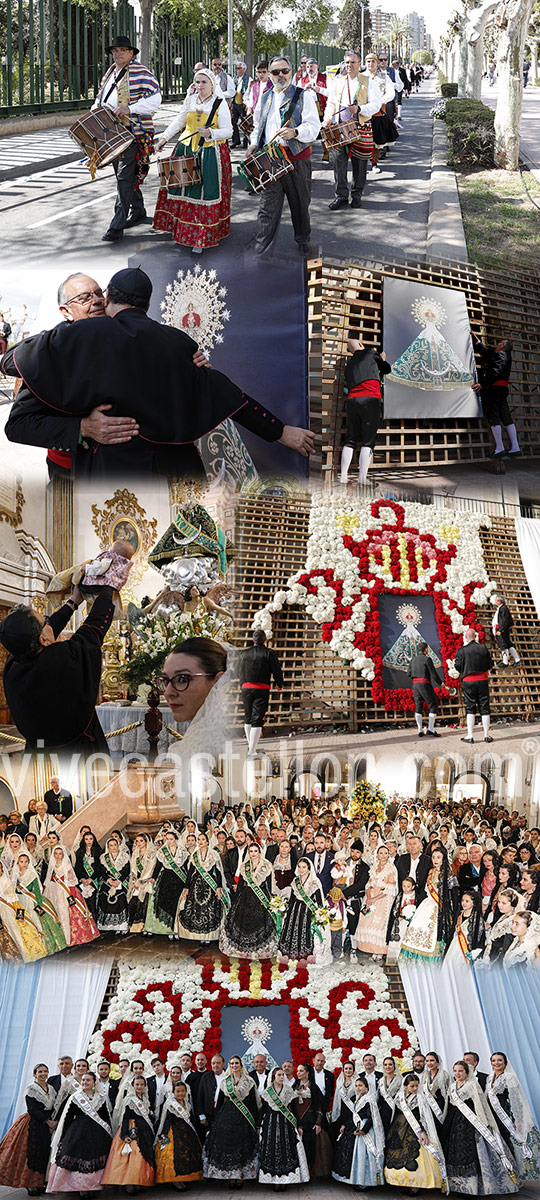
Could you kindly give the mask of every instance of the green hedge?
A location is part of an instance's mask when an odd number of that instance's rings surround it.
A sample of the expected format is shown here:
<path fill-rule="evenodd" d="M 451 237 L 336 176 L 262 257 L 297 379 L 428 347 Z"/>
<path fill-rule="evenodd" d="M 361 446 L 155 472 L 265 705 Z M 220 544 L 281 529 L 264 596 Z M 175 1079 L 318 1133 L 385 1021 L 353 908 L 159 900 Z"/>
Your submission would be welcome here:
<path fill-rule="evenodd" d="M 448 98 L 457 97 L 458 91 L 458 83 L 453 83 L 446 82 L 442 83 L 440 88 L 442 98 Z"/>
<path fill-rule="evenodd" d="M 479 101 L 471 99 L 451 99 L 447 102 L 445 115 L 448 134 L 450 155 L 449 159 L 450 165 L 466 168 L 477 167 L 482 169 L 494 166 L 494 111 Z"/>

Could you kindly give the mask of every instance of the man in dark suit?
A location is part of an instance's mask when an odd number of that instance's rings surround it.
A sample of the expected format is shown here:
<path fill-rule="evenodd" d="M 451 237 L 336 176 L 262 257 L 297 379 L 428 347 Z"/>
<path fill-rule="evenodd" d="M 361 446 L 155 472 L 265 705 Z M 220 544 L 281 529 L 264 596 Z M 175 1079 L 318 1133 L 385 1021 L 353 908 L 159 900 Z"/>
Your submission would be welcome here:
<path fill-rule="evenodd" d="M 147 1078 L 147 1091 L 149 1102 L 150 1111 L 155 1121 L 161 1105 L 166 1085 L 167 1078 L 164 1064 L 160 1057 L 157 1056 L 152 1059 L 151 1064 L 154 1074 Z"/>
<path fill-rule="evenodd" d="M 255 1083 L 260 1097 L 270 1080 L 270 1072 L 268 1068 L 267 1057 L 260 1053 L 255 1055 L 253 1060 L 254 1068 L 249 1074 L 251 1078 Z"/>
<path fill-rule="evenodd" d="M 459 869 L 458 876 L 458 880 L 461 897 L 464 892 L 473 890 L 480 887 L 482 876 L 482 847 L 477 843 L 472 843 L 468 848 L 469 861 L 463 864 Z"/>
<path fill-rule="evenodd" d="M 9 819 L 6 828 L 6 836 L 10 836 L 12 834 L 18 834 L 23 840 L 28 832 L 28 828 L 22 818 L 22 814 L 17 811 L 19 810 L 12 810 L 9 815 Z"/>
<path fill-rule="evenodd" d="M 364 1080 L 371 1094 L 377 1098 L 377 1087 L 379 1079 L 382 1077 L 382 1072 L 376 1070 L 376 1059 L 372 1054 L 366 1053 L 363 1057 L 363 1068 L 358 1077 Z"/>
<path fill-rule="evenodd" d="M 267 846 L 265 854 L 266 859 L 273 864 L 278 856 L 280 843 L 284 840 L 286 835 L 284 829 L 277 826 L 272 826 L 271 831 L 271 841 Z"/>
<path fill-rule="evenodd" d="M 52 777 L 50 790 L 46 791 L 43 798 L 47 804 L 48 812 L 54 816 L 62 823 L 73 815 L 73 798 L 70 792 L 66 789 L 60 787 L 58 777 Z"/>
<path fill-rule="evenodd" d="M 357 962 L 357 948 L 356 935 L 361 909 L 369 875 L 369 868 L 362 858 L 364 846 L 361 839 L 357 839 L 351 844 L 350 853 L 351 860 L 354 864 L 354 874 L 350 885 L 342 888 L 343 894 L 347 903 L 347 918 L 348 930 L 351 942 L 350 962 Z"/>
<path fill-rule="evenodd" d="M 477 1070 L 479 1059 L 479 1055 L 475 1052 L 468 1051 L 463 1054 L 463 1060 L 470 1068 L 473 1072 L 483 1092 L 485 1091 L 488 1077 L 487 1073 L 481 1072 Z"/>
<path fill-rule="evenodd" d="M 208 1073 L 207 1066 L 207 1056 L 202 1052 L 198 1052 L 195 1057 L 195 1070 L 190 1072 L 185 1081 L 190 1090 L 194 1117 L 194 1126 L 199 1137 L 201 1133 L 201 1129 L 198 1117 L 198 1101 L 199 1091 L 203 1080 Z"/>
<path fill-rule="evenodd" d="M 398 877 L 398 884 L 401 892 L 403 880 L 407 877 L 414 879 L 416 887 L 416 903 L 419 904 L 426 896 L 426 883 L 428 874 L 431 867 L 431 858 L 422 852 L 422 841 L 419 837 L 413 836 L 409 840 L 410 852 L 398 855 L 395 861 Z"/>
<path fill-rule="evenodd" d="M 225 1060 L 221 1054 L 214 1054 L 211 1060 L 211 1069 L 203 1074 L 197 1094 L 197 1114 L 202 1137 L 205 1137 L 213 1121 L 220 1084 L 225 1074 Z"/>
<path fill-rule="evenodd" d="M 331 869 L 333 861 L 333 855 L 326 848 L 326 837 L 324 833 L 317 833 L 314 840 L 315 849 L 313 853 L 308 854 L 307 858 L 313 863 L 316 874 L 325 896 L 326 896 L 333 886 L 333 880 L 331 874 Z"/>
<path fill-rule="evenodd" d="M 333 1073 L 325 1068 L 326 1057 L 322 1051 L 318 1051 L 314 1056 L 313 1061 L 313 1078 L 312 1093 L 313 1107 L 321 1110 L 325 1115 L 330 1110 L 335 1088 L 335 1079 Z"/>
<path fill-rule="evenodd" d="M 116 1101 L 121 1080 L 119 1079 L 111 1079 L 110 1074 L 111 1066 L 107 1059 L 102 1059 L 97 1066 L 97 1073 L 99 1084 L 103 1093 L 108 1100 L 112 1111 Z"/>
<path fill-rule="evenodd" d="M 73 1070 L 73 1060 L 70 1056 L 64 1055 L 58 1059 L 58 1073 L 49 1077 L 48 1082 L 54 1089 L 57 1094 L 64 1079 L 72 1074 Z"/>
<path fill-rule="evenodd" d="M 247 861 L 248 855 L 248 849 L 247 836 L 244 830 L 236 830 L 234 839 L 236 848 L 227 850 L 223 860 L 223 867 L 228 890 L 231 895 L 236 891 L 241 867 Z"/>

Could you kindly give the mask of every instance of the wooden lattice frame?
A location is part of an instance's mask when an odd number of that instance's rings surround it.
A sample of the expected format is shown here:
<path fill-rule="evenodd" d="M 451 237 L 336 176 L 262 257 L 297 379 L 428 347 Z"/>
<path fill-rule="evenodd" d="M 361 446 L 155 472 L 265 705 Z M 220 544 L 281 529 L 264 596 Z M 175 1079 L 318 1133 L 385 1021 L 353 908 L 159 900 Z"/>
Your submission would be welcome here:
<path fill-rule="evenodd" d="M 334 730 L 355 733 L 369 726 L 409 723 L 410 714 L 386 712 L 383 707 L 372 703 L 371 684 L 349 667 L 321 642 L 319 629 L 301 607 L 286 607 L 273 618 L 273 645 L 283 666 L 285 685 L 282 693 L 272 692 L 266 727 L 267 736 L 278 736 L 294 730 Z M 305 565 L 310 503 L 309 497 L 287 496 L 280 499 L 265 497 L 239 498 L 236 514 L 237 579 L 242 598 L 239 634 L 240 645 L 247 642 L 254 615 L 284 587 L 288 578 Z M 497 516 L 491 518 L 491 528 L 481 531 L 487 570 L 502 592 L 515 618 L 514 636 L 522 661 L 521 666 L 491 673 L 492 712 L 495 719 L 508 717 L 510 721 L 540 719 L 540 623 L 522 566 L 513 518 Z M 454 723 L 464 718 L 460 692 L 440 703 L 440 721 Z M 501 659 L 491 639 L 492 606 L 477 609 L 495 659 Z M 239 697 L 236 709 L 236 725 L 243 724 Z"/>
<path fill-rule="evenodd" d="M 492 343 L 509 336 L 514 344 L 511 396 L 511 406 L 523 452 L 526 457 L 540 456 L 540 345 L 537 332 L 540 327 L 540 279 L 535 271 L 512 272 L 511 282 L 504 271 L 482 270 L 472 264 L 449 262 L 413 264 L 378 264 L 315 260 L 308 265 L 309 368 L 311 427 L 316 435 L 316 452 L 311 461 L 312 476 L 331 483 L 336 473 L 345 436 L 345 413 L 342 372 L 348 336 L 361 336 L 366 345 L 382 345 L 382 297 L 384 277 L 394 277 L 464 291 L 472 332 Z M 374 457 L 374 468 L 414 468 L 484 460 L 493 450 L 488 424 L 482 420 L 412 421 L 393 419 L 384 422 L 379 431 Z"/>

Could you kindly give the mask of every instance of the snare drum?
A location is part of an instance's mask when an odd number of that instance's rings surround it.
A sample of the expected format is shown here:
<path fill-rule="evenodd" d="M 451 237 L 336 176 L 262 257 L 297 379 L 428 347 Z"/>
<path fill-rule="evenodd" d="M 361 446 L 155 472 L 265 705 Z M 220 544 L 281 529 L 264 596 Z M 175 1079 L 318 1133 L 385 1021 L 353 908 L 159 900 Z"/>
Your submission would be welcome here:
<path fill-rule="evenodd" d="M 69 135 L 84 152 L 94 167 L 101 168 L 113 162 L 123 154 L 135 140 L 133 134 L 118 118 L 112 110 L 105 107 L 98 107 L 79 118 L 68 130 Z"/>
<path fill-rule="evenodd" d="M 294 165 L 280 145 L 274 144 L 271 148 L 267 147 L 248 156 L 243 162 L 238 165 L 238 172 L 248 184 L 254 193 L 259 193 L 265 190 L 281 177 L 294 169 Z"/>
<path fill-rule="evenodd" d="M 168 189 L 189 187 L 200 183 L 200 170 L 198 157 L 191 155 L 183 155 L 175 157 L 158 158 L 158 169 L 161 186 Z"/>
<path fill-rule="evenodd" d="M 358 138 L 362 123 L 356 118 L 331 125 L 321 127 L 321 138 L 326 149 L 330 150 L 341 148 L 355 142 Z"/>
<path fill-rule="evenodd" d="M 243 118 L 238 121 L 238 125 L 241 131 L 248 140 L 253 132 L 254 124 L 254 119 L 253 112 L 250 112 Z"/>

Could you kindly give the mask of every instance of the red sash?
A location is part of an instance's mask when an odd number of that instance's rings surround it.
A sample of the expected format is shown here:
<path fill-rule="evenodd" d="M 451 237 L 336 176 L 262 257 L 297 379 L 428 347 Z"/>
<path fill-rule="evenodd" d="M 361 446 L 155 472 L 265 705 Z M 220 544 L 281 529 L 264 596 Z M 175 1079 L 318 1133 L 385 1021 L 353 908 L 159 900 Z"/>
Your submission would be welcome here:
<path fill-rule="evenodd" d="M 63 467 L 69 470 L 72 465 L 72 457 L 70 452 L 66 452 L 54 449 L 48 449 L 47 454 L 47 458 L 56 465 Z"/>
<path fill-rule="evenodd" d="M 270 690 L 270 684 L 262 683 L 256 683 L 246 682 L 242 684 L 242 689 L 253 689 Z"/>
<path fill-rule="evenodd" d="M 356 385 L 348 391 L 348 398 L 355 397 L 373 396 L 381 399 L 381 390 L 379 380 L 371 379 Z"/>
<path fill-rule="evenodd" d="M 487 671 L 482 673 L 474 674 L 463 677 L 463 682 L 488 681 L 488 675 Z"/>

